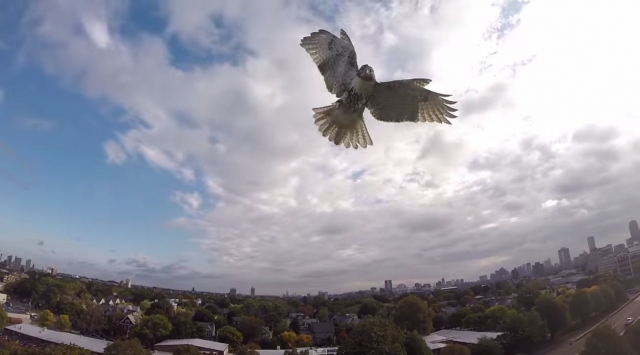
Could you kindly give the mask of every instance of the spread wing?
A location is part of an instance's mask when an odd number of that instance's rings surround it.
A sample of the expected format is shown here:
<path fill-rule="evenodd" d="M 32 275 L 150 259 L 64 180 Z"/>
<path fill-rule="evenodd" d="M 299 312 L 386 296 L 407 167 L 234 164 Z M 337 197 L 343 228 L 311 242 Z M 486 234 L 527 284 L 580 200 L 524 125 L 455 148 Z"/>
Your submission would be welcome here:
<path fill-rule="evenodd" d="M 326 30 L 321 30 L 312 33 L 301 40 L 301 46 L 308 52 L 320 71 L 324 78 L 327 90 L 339 98 L 349 87 L 358 70 L 356 53 L 350 39 L 344 30 L 340 31 L 340 39 Z"/>
<path fill-rule="evenodd" d="M 372 94 L 367 104 L 367 106 L 373 117 L 380 121 L 391 122 L 433 122 L 451 124 L 447 118 L 457 118 L 452 112 L 456 112 L 457 109 L 450 107 L 457 102 L 443 99 L 451 95 L 444 95 L 429 90 L 424 87 L 432 81 L 428 79 L 409 79 L 377 83 L 375 85 Z"/>

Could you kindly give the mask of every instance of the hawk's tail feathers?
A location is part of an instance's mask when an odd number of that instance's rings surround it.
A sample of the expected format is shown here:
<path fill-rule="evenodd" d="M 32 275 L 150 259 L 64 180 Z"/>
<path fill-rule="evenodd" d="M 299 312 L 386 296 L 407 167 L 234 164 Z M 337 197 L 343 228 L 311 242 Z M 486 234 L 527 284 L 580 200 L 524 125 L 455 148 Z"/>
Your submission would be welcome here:
<path fill-rule="evenodd" d="M 344 124 L 338 121 L 335 116 L 339 106 L 337 102 L 333 104 L 325 107 L 313 108 L 315 122 L 321 134 L 336 145 L 343 145 L 347 148 L 352 148 L 357 149 L 360 147 L 365 148 L 373 143 L 367 129 L 363 119 L 358 120 L 348 124 Z"/>

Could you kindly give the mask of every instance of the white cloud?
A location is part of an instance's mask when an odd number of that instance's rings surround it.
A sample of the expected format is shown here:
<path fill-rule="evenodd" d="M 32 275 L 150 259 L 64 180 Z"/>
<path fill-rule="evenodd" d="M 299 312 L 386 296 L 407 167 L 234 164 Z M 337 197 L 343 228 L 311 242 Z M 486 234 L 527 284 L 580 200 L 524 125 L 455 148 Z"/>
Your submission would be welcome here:
<path fill-rule="evenodd" d="M 638 130 L 634 128 L 640 116 L 640 104 L 635 98 L 640 80 L 640 50 L 634 36 L 640 29 L 632 15 L 640 10 L 635 2 L 620 0 L 606 6 L 600 3 L 537 1 L 526 4 L 515 14 L 514 2 L 455 0 L 443 2 L 340 3 L 332 26 L 301 2 L 256 2 L 246 7 L 237 2 L 201 2 L 185 6 L 179 1 L 167 2 L 163 10 L 169 22 L 166 32 L 184 42 L 196 55 L 242 47 L 247 53 L 236 66 L 226 63 L 203 64 L 187 70 L 175 67 L 164 35 L 127 38 L 118 34 L 119 11 L 84 7 L 78 12 L 51 1 L 33 4 L 29 50 L 50 74 L 72 84 L 85 95 L 124 109 L 133 119 L 130 127 L 104 146 L 109 162 L 122 163 L 136 155 L 157 169 L 167 170 L 186 183 L 200 185 L 208 195 L 175 193 L 172 198 L 185 209 L 185 216 L 176 216 L 171 225 L 191 231 L 204 256 L 187 264 L 208 262 L 220 287 L 257 285 L 271 292 L 296 288 L 301 290 L 369 288 L 389 278 L 400 281 L 429 281 L 443 276 L 470 279 L 504 263 L 522 263 L 545 259 L 562 245 L 581 247 L 587 234 L 610 241 L 626 238 L 624 227 L 637 208 L 639 182 L 632 175 L 640 166 Z M 379 81 L 405 77 L 431 77 L 433 90 L 453 94 L 460 102 L 460 116 L 452 126 L 408 124 L 389 125 L 366 118 L 375 145 L 363 151 L 347 151 L 329 144 L 315 129 L 310 108 L 333 102 L 315 66 L 298 44 L 301 37 L 321 27 L 337 32 L 343 26 L 354 41 L 360 63 L 373 65 Z M 81 16 L 103 26 L 81 35 L 75 29 Z M 140 272 L 148 278 L 163 267 L 158 265 Z M 165 278 L 163 282 L 178 284 L 192 280 Z M 201 282 L 212 275 L 196 274 Z"/>

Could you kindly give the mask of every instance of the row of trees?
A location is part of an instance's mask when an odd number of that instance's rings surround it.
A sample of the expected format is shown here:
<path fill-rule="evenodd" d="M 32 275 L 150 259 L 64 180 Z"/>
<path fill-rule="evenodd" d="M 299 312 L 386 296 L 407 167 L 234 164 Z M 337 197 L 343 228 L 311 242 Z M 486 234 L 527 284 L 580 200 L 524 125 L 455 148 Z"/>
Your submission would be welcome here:
<path fill-rule="evenodd" d="M 587 339 L 583 350 L 579 355 L 633 355 L 640 354 L 640 323 L 635 323 L 625 330 L 624 334 L 620 335 L 612 328 L 607 324 L 601 326 L 592 331 Z"/>

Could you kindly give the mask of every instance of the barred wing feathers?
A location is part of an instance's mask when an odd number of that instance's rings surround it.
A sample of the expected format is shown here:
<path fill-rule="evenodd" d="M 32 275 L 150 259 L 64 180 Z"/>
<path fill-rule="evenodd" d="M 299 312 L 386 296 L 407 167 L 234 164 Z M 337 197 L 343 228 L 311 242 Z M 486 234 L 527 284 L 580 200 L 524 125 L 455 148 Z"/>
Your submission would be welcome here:
<path fill-rule="evenodd" d="M 433 122 L 451 124 L 449 120 L 457 117 L 452 113 L 458 110 L 450 106 L 457 102 L 444 99 L 450 96 L 437 93 L 424 88 L 432 81 L 428 79 L 408 79 L 377 83 L 374 87 L 373 92 L 367 104 L 367 107 L 374 118 L 381 121 L 388 122 Z"/>
<path fill-rule="evenodd" d="M 344 30 L 340 31 L 340 39 L 326 30 L 320 30 L 311 34 L 301 39 L 301 45 L 309 54 L 324 78 L 327 90 L 339 98 L 349 87 L 358 70 L 356 53 L 350 39 Z"/>

